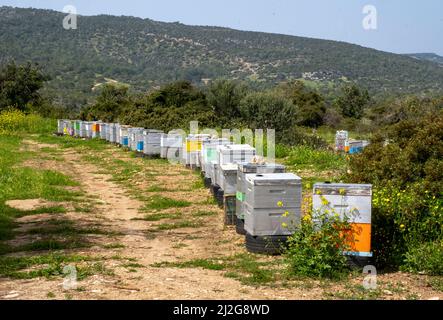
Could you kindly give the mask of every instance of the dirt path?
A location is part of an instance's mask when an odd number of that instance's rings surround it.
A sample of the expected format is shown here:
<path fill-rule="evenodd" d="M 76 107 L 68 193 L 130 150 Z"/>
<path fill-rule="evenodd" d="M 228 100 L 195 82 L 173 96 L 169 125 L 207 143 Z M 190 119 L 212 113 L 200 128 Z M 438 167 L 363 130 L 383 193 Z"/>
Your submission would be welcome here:
<path fill-rule="evenodd" d="M 98 273 L 79 282 L 76 290 L 65 291 L 62 285 L 63 279 L 49 280 L 45 278 L 38 278 L 27 280 L 16 280 L 0 279 L 0 299 L 47 299 L 50 292 L 57 299 L 155 299 L 322 299 L 324 291 L 320 286 L 293 287 L 289 288 L 255 287 L 244 285 L 238 281 L 224 276 L 225 271 L 215 271 L 198 268 L 182 268 L 153 267 L 152 264 L 168 261 L 185 261 L 196 258 L 221 257 L 243 252 L 243 238 L 235 233 L 235 229 L 223 227 L 223 212 L 214 205 L 202 205 L 203 209 L 216 211 L 217 215 L 207 217 L 200 228 L 183 228 L 151 232 L 161 222 L 140 220 L 146 213 L 140 210 L 145 204 L 132 196 L 125 188 L 113 181 L 111 174 L 103 174 L 100 167 L 84 160 L 81 154 L 71 149 L 61 151 L 63 161 L 43 160 L 33 160 L 27 164 L 60 171 L 70 176 L 80 183 L 80 187 L 94 203 L 92 212 L 84 213 L 71 210 L 65 215 L 79 225 L 91 225 L 98 226 L 112 233 L 111 235 L 92 235 L 87 237 L 94 245 L 88 248 L 76 249 L 75 253 L 103 257 L 103 263 L 112 273 Z M 187 176 L 173 176 L 175 172 L 179 172 L 182 168 L 171 165 L 166 172 L 172 176 L 156 176 L 164 181 L 164 185 L 170 187 L 183 184 Z M 184 191 L 170 195 L 180 198 L 192 198 L 196 201 L 203 201 L 210 195 L 206 189 L 196 191 Z M 419 298 L 442 297 L 424 286 L 418 290 Z M 41 223 L 48 215 L 38 215 L 21 219 L 21 223 Z M 54 146 L 41 145 L 31 141 L 25 141 L 26 148 L 36 151 L 41 148 Z M 417 281 L 404 274 L 397 276 L 397 280 L 412 286 Z M 189 215 L 196 211 L 195 207 L 180 209 L 184 215 Z M 143 161 L 139 159 L 126 159 L 128 161 Z M 118 243 L 118 247 L 110 248 L 114 243 Z M 391 297 L 395 298 L 394 292 Z M 119 153 L 114 154 L 121 157 Z"/>

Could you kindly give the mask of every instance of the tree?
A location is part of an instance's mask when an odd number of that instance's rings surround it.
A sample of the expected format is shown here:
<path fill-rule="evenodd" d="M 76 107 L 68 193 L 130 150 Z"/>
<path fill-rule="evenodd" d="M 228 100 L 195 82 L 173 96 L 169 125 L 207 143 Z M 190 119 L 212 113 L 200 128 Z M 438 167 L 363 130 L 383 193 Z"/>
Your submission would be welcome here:
<path fill-rule="evenodd" d="M 42 97 L 39 92 L 45 82 L 50 78 L 41 71 L 38 65 L 34 65 L 29 62 L 22 65 L 16 65 L 14 61 L 12 61 L 0 70 L 0 110 L 10 107 L 14 107 L 23 111 L 28 110 L 30 105 L 38 106 L 41 102 Z"/>
<path fill-rule="evenodd" d="M 240 103 L 240 110 L 242 118 L 254 129 L 258 128 L 263 129 L 274 129 L 278 132 L 282 132 L 293 126 L 296 118 L 297 109 L 292 103 L 291 101 L 280 95 L 274 92 L 255 92 L 247 95 Z"/>
<path fill-rule="evenodd" d="M 217 80 L 209 86 L 207 96 L 208 102 L 214 109 L 215 114 L 223 121 L 228 121 L 239 117 L 240 115 L 239 106 L 240 102 L 246 95 L 248 90 L 245 84 L 230 80 Z"/>
<path fill-rule="evenodd" d="M 297 81 L 292 83 L 281 86 L 280 89 L 283 90 L 285 96 L 289 98 L 298 110 L 297 115 L 296 124 L 304 126 L 315 127 L 321 126 L 323 124 L 323 120 L 326 110 L 324 98 L 317 92 L 306 87 L 302 81 Z"/>
<path fill-rule="evenodd" d="M 367 107 L 370 101 L 370 97 L 368 91 L 360 88 L 354 84 L 343 87 L 341 95 L 337 99 L 335 103 L 337 107 L 341 110 L 342 114 L 347 117 L 358 119 L 362 118 L 364 111 L 365 107 Z"/>
<path fill-rule="evenodd" d="M 116 121 L 119 117 L 123 109 L 130 104 L 130 98 L 128 94 L 128 88 L 127 86 L 112 84 L 105 84 L 102 89 L 100 94 L 97 99 L 96 103 L 94 105 L 84 108 L 81 113 L 81 118 L 91 120 L 101 120 L 107 122 L 111 122 Z"/>

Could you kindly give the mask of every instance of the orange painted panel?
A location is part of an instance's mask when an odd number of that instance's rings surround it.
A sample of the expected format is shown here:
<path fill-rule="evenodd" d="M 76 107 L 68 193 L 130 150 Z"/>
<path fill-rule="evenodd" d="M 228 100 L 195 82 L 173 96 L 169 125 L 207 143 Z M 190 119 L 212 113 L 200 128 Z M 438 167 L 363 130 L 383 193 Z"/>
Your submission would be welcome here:
<path fill-rule="evenodd" d="M 371 224 L 360 224 L 356 223 L 351 225 L 352 230 L 345 231 L 345 236 L 348 236 L 350 241 L 351 251 L 356 252 L 371 252 Z"/>

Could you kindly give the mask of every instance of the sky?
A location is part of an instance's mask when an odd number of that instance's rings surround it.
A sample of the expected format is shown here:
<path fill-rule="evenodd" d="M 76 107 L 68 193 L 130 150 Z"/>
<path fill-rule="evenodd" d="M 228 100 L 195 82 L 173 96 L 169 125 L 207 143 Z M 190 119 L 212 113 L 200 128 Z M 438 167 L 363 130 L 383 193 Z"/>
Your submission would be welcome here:
<path fill-rule="evenodd" d="M 269 32 L 308 37 L 343 41 L 381 50 L 397 53 L 433 52 L 443 56 L 443 0 L 275 0 L 123 0 L 33 0 L 18 0 L 14 1 L 0 0 L 0 5 L 53 9 L 61 12 L 65 5 L 75 5 L 78 14 L 85 15 L 104 14 L 134 16 L 167 22 L 179 22 L 192 25 L 201 25 L 220 26 L 243 30 Z M 363 13 L 363 8 L 368 5 L 376 9 L 376 29 L 364 29 L 363 20 L 375 11 Z"/>

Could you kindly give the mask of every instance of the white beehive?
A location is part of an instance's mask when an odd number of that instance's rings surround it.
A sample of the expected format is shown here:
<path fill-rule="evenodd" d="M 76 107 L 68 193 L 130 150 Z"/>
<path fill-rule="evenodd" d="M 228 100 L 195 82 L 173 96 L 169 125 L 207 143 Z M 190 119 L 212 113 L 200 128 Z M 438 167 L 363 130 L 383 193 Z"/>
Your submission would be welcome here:
<path fill-rule="evenodd" d="M 244 228 L 251 236 L 257 236 L 290 235 L 299 224 L 301 219 L 301 213 L 302 191 L 301 178 L 291 173 L 273 173 L 269 174 L 246 174 L 246 181 L 247 187 L 245 201 L 245 223 Z"/>

